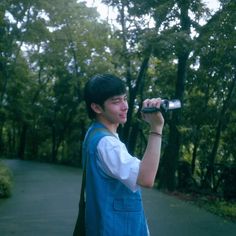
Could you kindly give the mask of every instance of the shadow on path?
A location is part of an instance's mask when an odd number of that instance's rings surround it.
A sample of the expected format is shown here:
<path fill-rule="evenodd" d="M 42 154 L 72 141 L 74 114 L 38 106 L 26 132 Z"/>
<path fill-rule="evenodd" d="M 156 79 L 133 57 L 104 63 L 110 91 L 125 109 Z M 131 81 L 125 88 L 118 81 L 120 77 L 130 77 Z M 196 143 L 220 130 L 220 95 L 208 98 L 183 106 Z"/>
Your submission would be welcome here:
<path fill-rule="evenodd" d="M 77 214 L 82 170 L 75 168 L 34 162 L 14 160 L 4 160 L 4 163 L 10 167 L 14 176 L 14 185 L 12 197 L 8 199 L 0 200 L 0 236 L 7 236 L 14 235 L 21 236 L 72 236 L 73 229 Z M 226 221 L 199 208 L 170 196 L 165 195 L 154 189 L 143 189 L 143 195 L 144 205 L 152 236 L 220 236 L 224 235 L 231 236 L 236 235 L 236 224 Z"/>

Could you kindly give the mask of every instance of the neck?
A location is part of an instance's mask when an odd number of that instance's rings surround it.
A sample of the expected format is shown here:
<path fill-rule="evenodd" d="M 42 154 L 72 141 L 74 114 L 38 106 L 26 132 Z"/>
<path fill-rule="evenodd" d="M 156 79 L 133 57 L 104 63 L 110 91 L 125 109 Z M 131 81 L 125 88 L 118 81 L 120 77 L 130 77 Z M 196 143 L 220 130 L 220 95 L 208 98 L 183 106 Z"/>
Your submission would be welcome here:
<path fill-rule="evenodd" d="M 119 124 L 117 124 L 109 123 L 108 121 L 98 118 L 97 117 L 96 121 L 104 125 L 110 132 L 115 133 L 117 132 L 117 127 L 118 129 Z"/>

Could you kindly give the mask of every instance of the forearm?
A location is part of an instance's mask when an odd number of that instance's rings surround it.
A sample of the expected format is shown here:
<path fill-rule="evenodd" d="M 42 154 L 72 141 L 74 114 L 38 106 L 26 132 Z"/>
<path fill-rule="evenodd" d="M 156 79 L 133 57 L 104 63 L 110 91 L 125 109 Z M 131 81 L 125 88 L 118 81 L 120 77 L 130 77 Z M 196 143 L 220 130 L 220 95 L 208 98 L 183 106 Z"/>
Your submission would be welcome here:
<path fill-rule="evenodd" d="M 151 131 L 148 138 L 148 143 L 142 160 L 140 164 L 139 174 L 137 180 L 137 184 L 138 184 L 144 187 L 152 187 L 154 183 L 156 174 L 158 169 L 160 159 L 162 130 L 164 125 L 164 119 L 161 113 L 162 112 L 155 112 L 153 113 L 142 113 L 142 117 L 150 126 L 150 131 Z M 160 98 L 154 98 L 152 99 L 146 99 L 143 103 L 143 108 L 148 107 L 153 107 L 160 108 L 161 100 Z"/>
<path fill-rule="evenodd" d="M 142 160 L 140 164 L 139 175 L 138 174 L 137 184 L 144 187 L 152 187 L 154 183 L 159 164 L 160 159 L 161 145 L 161 135 L 151 133 L 148 138 L 148 143 Z M 154 131 L 156 132 L 160 134 L 161 134 L 161 131 Z"/>

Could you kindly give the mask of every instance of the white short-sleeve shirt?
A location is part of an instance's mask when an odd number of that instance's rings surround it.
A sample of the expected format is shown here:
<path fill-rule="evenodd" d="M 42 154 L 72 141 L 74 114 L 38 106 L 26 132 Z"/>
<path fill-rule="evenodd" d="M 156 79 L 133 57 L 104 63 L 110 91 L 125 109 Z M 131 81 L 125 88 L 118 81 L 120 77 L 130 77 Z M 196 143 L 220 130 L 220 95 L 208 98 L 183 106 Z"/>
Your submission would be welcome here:
<path fill-rule="evenodd" d="M 108 175 L 119 180 L 133 192 L 137 191 L 140 188 L 137 184 L 137 180 L 139 171 L 140 161 L 138 158 L 134 157 L 128 153 L 126 146 L 120 141 L 117 134 L 117 138 L 112 136 L 106 136 L 101 139 L 98 144 L 97 149 L 99 159 L 98 160 L 98 164 L 101 169 Z"/>

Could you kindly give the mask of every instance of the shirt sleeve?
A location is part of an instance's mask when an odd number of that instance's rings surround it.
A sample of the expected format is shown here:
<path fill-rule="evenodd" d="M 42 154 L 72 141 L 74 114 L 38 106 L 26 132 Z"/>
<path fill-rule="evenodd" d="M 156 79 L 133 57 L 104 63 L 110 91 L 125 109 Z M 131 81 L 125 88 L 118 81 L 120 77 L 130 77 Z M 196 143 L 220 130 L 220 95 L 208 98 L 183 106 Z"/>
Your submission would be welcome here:
<path fill-rule="evenodd" d="M 137 184 L 137 180 L 139 171 L 140 161 L 139 159 L 129 154 L 126 147 L 118 138 L 110 136 L 104 136 L 99 142 L 97 147 L 98 155 L 98 164 L 103 171 L 108 175 L 119 180 L 133 192 L 137 191 L 140 188 Z"/>

